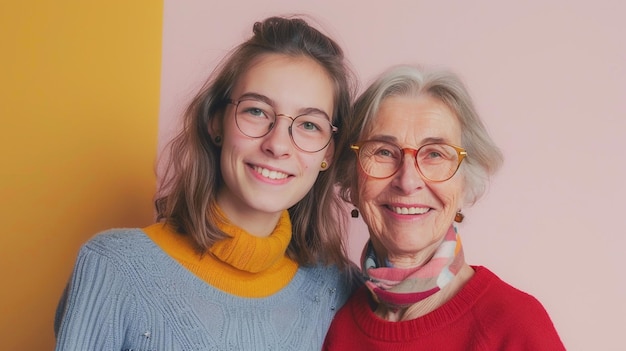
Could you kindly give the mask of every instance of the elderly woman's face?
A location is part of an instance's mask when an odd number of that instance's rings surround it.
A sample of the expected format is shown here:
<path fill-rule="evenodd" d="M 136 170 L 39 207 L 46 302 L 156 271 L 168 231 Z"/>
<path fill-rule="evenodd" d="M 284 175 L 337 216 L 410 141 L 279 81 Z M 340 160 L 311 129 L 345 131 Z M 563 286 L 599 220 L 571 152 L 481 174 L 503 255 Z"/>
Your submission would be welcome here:
<path fill-rule="evenodd" d="M 461 171 L 445 182 L 433 182 L 423 178 L 416 168 L 415 158 L 410 154 L 405 154 L 402 166 L 397 173 L 386 179 L 371 178 L 358 167 L 358 206 L 369 228 L 372 241 L 379 255 L 386 255 L 388 259 L 398 266 L 414 264 L 429 259 L 432 254 L 452 223 L 456 212 L 461 208 L 464 189 L 464 179 Z M 378 139 L 390 140 L 402 148 L 408 147 L 416 149 L 427 143 L 438 142 L 461 146 L 461 129 L 458 119 L 448 107 L 435 98 L 426 95 L 417 97 L 392 97 L 386 98 L 368 128 L 369 132 L 361 140 Z"/>

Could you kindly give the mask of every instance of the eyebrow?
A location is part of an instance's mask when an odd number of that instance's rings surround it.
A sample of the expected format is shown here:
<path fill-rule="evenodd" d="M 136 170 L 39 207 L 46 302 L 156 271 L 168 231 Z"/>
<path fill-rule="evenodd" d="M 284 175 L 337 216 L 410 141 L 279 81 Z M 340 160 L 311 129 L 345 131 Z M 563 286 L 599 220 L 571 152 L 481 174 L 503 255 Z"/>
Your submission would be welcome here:
<path fill-rule="evenodd" d="M 376 140 L 389 142 L 397 144 L 399 143 L 397 138 L 395 136 L 389 135 L 374 135 L 367 139 L 373 140 L 372 139 Z M 439 137 L 429 137 L 422 139 L 420 145 L 423 145 L 435 143 L 446 143 L 446 139 Z"/>
<path fill-rule="evenodd" d="M 237 100 L 241 100 L 250 99 L 258 100 L 272 106 L 272 108 L 276 109 L 276 104 L 274 100 L 264 95 L 252 92 L 247 92 L 240 96 Z M 290 116 L 295 118 L 302 115 L 313 114 L 322 114 L 330 121 L 331 119 L 326 112 L 318 108 L 314 107 L 308 107 L 299 109 L 296 116 Z M 277 114 L 282 115 L 282 112 Z"/>
<path fill-rule="evenodd" d="M 261 101 L 273 107 L 275 106 L 275 102 L 270 98 L 264 95 L 252 92 L 247 92 L 249 93 L 245 93 L 238 98 L 237 100 L 241 100 L 252 99 Z"/>

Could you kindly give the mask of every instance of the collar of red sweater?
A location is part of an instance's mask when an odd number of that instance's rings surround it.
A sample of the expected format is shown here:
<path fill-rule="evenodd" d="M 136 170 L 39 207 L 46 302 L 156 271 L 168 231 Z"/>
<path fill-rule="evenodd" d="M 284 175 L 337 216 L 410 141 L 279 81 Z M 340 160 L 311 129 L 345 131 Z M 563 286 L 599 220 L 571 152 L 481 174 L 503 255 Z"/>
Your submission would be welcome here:
<path fill-rule="evenodd" d="M 292 229 L 288 211 L 284 210 L 274 231 L 268 237 L 257 237 L 234 225 L 226 222 L 218 223 L 220 229 L 231 236 L 214 244 L 205 255 L 197 251 L 190 236 L 177 233 L 171 226 L 161 223 L 154 224 L 142 230 L 162 249 L 180 264 L 204 281 L 221 290 L 241 297 L 263 297 L 268 296 L 285 287 L 294 276 L 298 267 L 297 263 L 286 256 L 286 250 L 292 235 Z"/>

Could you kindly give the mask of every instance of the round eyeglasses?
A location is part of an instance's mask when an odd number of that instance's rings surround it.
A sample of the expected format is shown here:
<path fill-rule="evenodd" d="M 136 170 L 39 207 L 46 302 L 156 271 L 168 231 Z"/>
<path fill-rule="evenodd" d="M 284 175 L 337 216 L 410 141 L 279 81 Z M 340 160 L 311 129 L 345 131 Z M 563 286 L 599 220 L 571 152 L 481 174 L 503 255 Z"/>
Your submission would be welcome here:
<path fill-rule="evenodd" d="M 312 109 L 304 114 L 294 117 L 283 114 L 277 114 L 274 110 L 272 106 L 265 102 L 257 99 L 245 99 L 241 100 L 228 100 L 228 103 L 235 105 L 235 119 L 238 129 L 245 135 L 252 138 L 259 138 L 268 134 L 276 124 L 276 120 L 279 116 L 291 119 L 291 123 L 288 130 L 291 139 L 294 145 L 299 149 L 303 151 L 312 153 L 320 151 L 326 147 L 330 142 L 333 134 L 337 132 L 337 127 L 333 126 L 329 120 L 327 114 L 320 110 Z"/>
<path fill-rule="evenodd" d="M 435 182 L 442 182 L 451 179 L 457 171 L 461 163 L 468 154 L 463 148 L 443 143 L 436 143 L 426 144 L 417 149 L 411 148 L 402 148 L 395 144 L 390 142 L 377 140 L 369 140 L 350 146 L 356 153 L 362 170 L 370 177 L 380 179 L 389 178 L 398 172 L 402 166 L 405 158 L 404 154 L 411 154 L 415 160 L 415 163 L 418 171 L 425 179 Z"/>

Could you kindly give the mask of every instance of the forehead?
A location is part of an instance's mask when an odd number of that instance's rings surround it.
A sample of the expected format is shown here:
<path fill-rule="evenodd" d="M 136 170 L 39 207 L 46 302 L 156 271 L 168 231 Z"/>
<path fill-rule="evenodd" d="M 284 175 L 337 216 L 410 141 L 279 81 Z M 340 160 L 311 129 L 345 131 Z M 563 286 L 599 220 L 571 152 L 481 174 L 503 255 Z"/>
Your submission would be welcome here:
<path fill-rule="evenodd" d="M 400 144 L 418 146 L 431 139 L 439 139 L 443 142 L 459 145 L 461 144 L 461 130 L 458 118 L 443 102 L 429 95 L 421 95 L 417 96 L 391 96 L 386 98 L 381 102 L 378 112 L 372 117 L 363 139 L 369 139 L 380 137 L 387 139 L 394 139 Z"/>
<path fill-rule="evenodd" d="M 265 96 L 276 104 L 275 108 L 286 109 L 315 108 L 322 109 L 331 117 L 334 103 L 334 84 L 326 70 L 318 63 L 312 59 L 304 56 L 290 56 L 279 54 L 267 54 L 261 56 L 253 61 L 248 68 L 240 77 L 233 87 L 232 98 L 237 100 L 242 94 L 252 93 Z"/>

